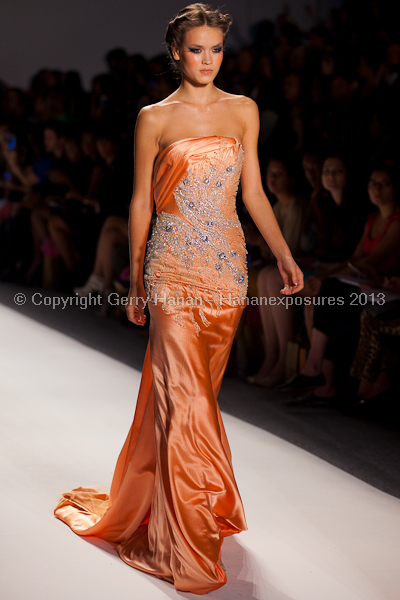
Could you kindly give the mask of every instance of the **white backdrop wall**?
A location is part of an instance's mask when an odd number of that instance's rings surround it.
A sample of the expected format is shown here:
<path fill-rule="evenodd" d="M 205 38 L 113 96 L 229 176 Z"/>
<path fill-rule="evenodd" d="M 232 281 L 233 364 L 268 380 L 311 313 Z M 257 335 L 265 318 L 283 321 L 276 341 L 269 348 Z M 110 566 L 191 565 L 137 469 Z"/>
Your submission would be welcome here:
<path fill-rule="evenodd" d="M 114 47 L 123 47 L 130 53 L 141 53 L 148 57 L 165 51 L 162 43 L 167 22 L 186 3 L 181 0 L 2 0 L 0 4 L 0 79 L 10 85 L 27 86 L 32 75 L 42 68 L 52 68 L 64 70 L 80 70 L 87 88 L 94 74 L 105 70 L 104 57 L 106 51 Z M 233 47 L 249 42 L 249 31 L 251 26 L 262 18 L 275 18 L 282 10 L 284 0 L 225 0 L 219 4 L 211 0 L 211 4 L 222 7 L 233 16 L 234 20 L 230 42 Z M 293 0 L 288 2 L 293 16 L 302 26 L 308 27 L 310 24 L 305 14 L 305 5 L 313 5 L 321 17 L 326 15 L 331 7 L 341 5 L 341 0 Z"/>

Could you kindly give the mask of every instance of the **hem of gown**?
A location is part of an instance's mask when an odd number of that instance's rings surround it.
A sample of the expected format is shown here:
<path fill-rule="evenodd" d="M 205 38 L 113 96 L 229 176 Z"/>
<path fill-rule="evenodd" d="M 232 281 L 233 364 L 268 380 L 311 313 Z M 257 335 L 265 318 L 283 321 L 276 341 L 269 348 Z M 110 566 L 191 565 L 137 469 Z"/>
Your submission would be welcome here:
<path fill-rule="evenodd" d="M 156 574 L 156 573 L 141 566 L 132 564 L 132 563 L 125 559 L 123 555 L 119 553 L 117 546 L 116 551 L 123 562 L 132 568 L 136 569 L 142 572 L 157 578 L 170 584 L 178 591 L 199 595 L 203 595 L 211 592 L 224 586 L 227 582 L 227 576 L 221 566 L 217 562 L 215 565 L 215 571 L 221 575 L 222 575 L 222 579 L 217 582 L 213 585 L 209 586 L 195 590 L 191 587 L 192 588 L 176 587 L 173 577 L 169 577 Z M 239 531 L 234 533 L 240 533 Z"/>

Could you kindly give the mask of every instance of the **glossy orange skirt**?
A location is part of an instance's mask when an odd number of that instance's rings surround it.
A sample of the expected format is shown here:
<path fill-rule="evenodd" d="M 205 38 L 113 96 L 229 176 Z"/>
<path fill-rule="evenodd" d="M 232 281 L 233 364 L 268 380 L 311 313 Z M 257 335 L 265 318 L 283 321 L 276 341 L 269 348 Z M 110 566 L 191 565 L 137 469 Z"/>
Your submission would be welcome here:
<path fill-rule="evenodd" d="M 217 397 L 233 340 L 243 307 L 223 302 L 219 314 L 210 305 L 204 304 L 201 309 L 210 324 L 197 334 L 193 321 L 203 324 L 197 307 L 186 308 L 180 313 L 181 325 L 177 324 L 172 314 L 168 314 L 159 303 L 150 303 L 150 335 L 133 424 L 118 459 L 110 492 L 100 487 L 75 489 L 62 495 L 54 515 L 70 526 L 73 531 L 82 536 L 96 536 L 112 543 L 123 560 L 129 565 L 173 583 L 178 590 L 204 594 L 220 587 L 226 583 L 226 575 L 218 563 L 223 538 L 247 529 L 243 507 L 234 477 L 229 446 L 217 401 Z"/>

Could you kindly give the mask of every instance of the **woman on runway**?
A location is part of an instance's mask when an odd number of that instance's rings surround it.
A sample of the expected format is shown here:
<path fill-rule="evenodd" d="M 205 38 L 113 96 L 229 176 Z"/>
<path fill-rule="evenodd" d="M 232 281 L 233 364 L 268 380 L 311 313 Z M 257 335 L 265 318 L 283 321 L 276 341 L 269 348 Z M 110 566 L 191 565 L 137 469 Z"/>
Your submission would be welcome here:
<path fill-rule="evenodd" d="M 135 132 L 135 180 L 130 212 L 131 283 L 127 316 L 135 324 L 145 324 L 144 303 L 149 301 L 150 333 L 134 420 L 116 466 L 110 493 L 100 487 L 79 488 L 63 495 L 54 513 L 80 535 L 94 535 L 112 543 L 125 563 L 173 583 L 177 589 L 202 595 L 224 585 L 227 579 L 221 559 L 222 538 L 247 529 L 243 507 L 234 476 L 230 450 L 217 402 L 217 396 L 247 292 L 246 252 L 243 233 L 235 210 L 236 191 L 241 174 L 243 199 L 253 219 L 277 259 L 284 284 L 282 294 L 291 294 L 303 288 L 303 277 L 282 236 L 262 187 L 257 152 L 259 123 L 257 105 L 248 98 L 225 93 L 213 85 L 221 64 L 231 18 L 207 5 L 193 4 L 181 10 L 168 24 L 165 43 L 182 80 L 179 88 L 165 100 L 140 110 Z M 154 200 L 158 217 L 145 252 Z"/>

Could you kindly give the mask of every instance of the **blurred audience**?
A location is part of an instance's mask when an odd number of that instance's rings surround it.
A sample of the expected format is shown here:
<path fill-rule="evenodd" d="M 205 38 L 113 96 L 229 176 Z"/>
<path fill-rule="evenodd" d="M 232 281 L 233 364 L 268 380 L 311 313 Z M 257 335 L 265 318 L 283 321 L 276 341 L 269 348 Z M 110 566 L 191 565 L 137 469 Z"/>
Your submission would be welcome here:
<path fill-rule="evenodd" d="M 314 318 L 310 351 L 305 365 L 300 373 L 279 388 L 285 390 L 297 390 L 316 387 L 307 401 L 325 398 L 334 398 L 337 391 L 335 376 L 335 365 L 357 339 L 361 301 L 359 300 L 360 287 L 369 286 L 379 287 L 385 276 L 391 276 L 399 272 L 400 258 L 400 221 L 399 190 L 396 173 L 389 168 L 382 166 L 372 170 L 368 183 L 368 191 L 370 202 L 378 209 L 367 218 L 363 233 L 353 253 L 350 258 L 332 266 L 321 275 L 312 277 L 310 288 L 312 294 L 318 297 L 314 309 Z"/>
<path fill-rule="evenodd" d="M 400 244 L 396 173 L 400 157 L 400 40 L 398 36 L 395 2 L 346 0 L 322 22 L 308 7 L 309 29 L 298 27 L 287 6 L 274 22 L 266 19 L 252 28 L 253 41 L 235 52 L 228 45 L 216 84 L 228 93 L 249 95 L 258 103 L 260 117 L 259 155 L 262 172 L 267 172 L 266 187 L 280 226 L 305 275 L 306 285 L 300 296 L 318 299 L 329 292 L 338 297 L 341 285 L 357 290 L 337 277 L 363 278 L 363 285 L 381 285 L 383 276 L 399 275 L 395 268 Z M 139 109 L 167 97 L 179 83 L 169 69 L 165 54 L 146 59 L 138 54 L 130 55 L 124 48 L 115 47 L 104 56 L 105 71 L 94 76 L 89 92 L 84 90 L 79 72 L 42 69 L 33 76 L 27 91 L 1 83 L 0 90 L 0 279 L 42 284 L 44 257 L 59 261 L 65 290 L 83 295 L 93 291 L 108 292 L 128 262 L 127 239 L 128 206 L 132 191 L 132 151 L 134 127 Z M 337 390 L 331 369 L 323 366 L 328 340 L 348 325 L 347 311 L 315 305 L 285 308 L 265 304 L 252 312 L 250 321 L 263 327 L 266 353 L 255 376 L 250 372 L 250 382 L 273 386 L 285 378 L 286 346 L 298 336 L 298 321 L 305 323 L 312 350 L 300 377 L 326 377 L 314 395 L 333 397 Z M 249 249 L 249 296 L 280 296 L 281 280 L 272 256 L 245 210 L 238 195 L 238 205 Z M 380 340 L 383 329 L 396 332 L 396 315 L 383 326 L 366 312 L 361 314 L 361 335 L 352 374 L 361 379 L 359 397 L 365 398 L 388 385 L 383 359 L 370 359 L 366 349 L 370 339 Z M 365 182 L 369 172 L 368 194 L 371 204 L 366 203 Z M 360 310 L 352 316 L 359 326 Z M 360 364 L 375 364 L 368 372 Z M 373 205 L 377 210 L 367 217 Z"/>

